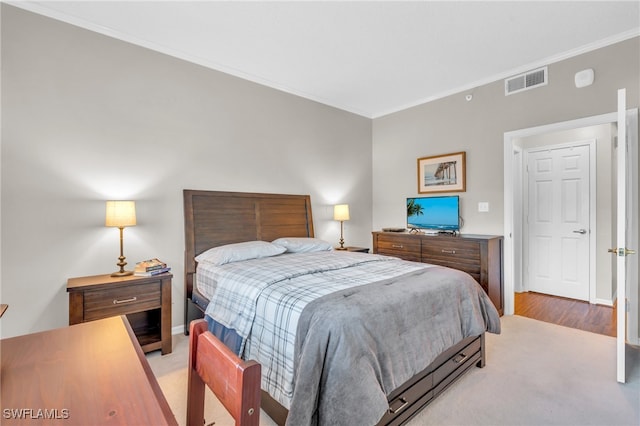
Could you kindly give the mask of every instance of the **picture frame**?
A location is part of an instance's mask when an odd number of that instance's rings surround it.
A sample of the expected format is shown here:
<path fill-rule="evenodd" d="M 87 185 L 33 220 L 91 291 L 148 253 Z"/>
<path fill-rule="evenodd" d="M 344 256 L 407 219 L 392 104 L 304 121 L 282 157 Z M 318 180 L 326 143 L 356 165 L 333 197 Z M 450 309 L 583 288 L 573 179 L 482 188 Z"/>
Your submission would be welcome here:
<path fill-rule="evenodd" d="M 422 194 L 431 193 L 454 192 L 466 192 L 466 152 L 457 152 L 449 154 L 418 158 L 417 162 L 418 172 L 418 193 Z"/>

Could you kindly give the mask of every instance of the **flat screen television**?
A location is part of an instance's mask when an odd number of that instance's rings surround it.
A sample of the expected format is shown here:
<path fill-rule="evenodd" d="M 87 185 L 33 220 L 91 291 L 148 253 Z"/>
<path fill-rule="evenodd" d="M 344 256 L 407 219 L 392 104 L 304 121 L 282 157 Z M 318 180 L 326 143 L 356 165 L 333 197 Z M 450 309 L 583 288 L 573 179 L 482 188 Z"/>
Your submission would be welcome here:
<path fill-rule="evenodd" d="M 432 197 L 421 197 L 407 198 L 407 228 L 435 230 L 446 232 L 456 232 L 460 229 L 459 210 L 459 196 L 436 196 Z"/>

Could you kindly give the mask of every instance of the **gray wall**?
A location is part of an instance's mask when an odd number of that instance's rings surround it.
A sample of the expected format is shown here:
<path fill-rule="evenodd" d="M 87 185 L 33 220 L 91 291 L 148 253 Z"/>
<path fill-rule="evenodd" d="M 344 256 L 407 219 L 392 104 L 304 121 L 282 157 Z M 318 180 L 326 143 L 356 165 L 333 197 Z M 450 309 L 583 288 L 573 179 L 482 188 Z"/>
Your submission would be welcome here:
<path fill-rule="evenodd" d="M 467 179 L 466 192 L 461 193 L 461 214 L 464 219 L 463 233 L 504 234 L 504 228 L 504 133 L 528 128 L 615 112 L 617 108 L 617 89 L 627 88 L 627 108 L 637 108 L 640 104 L 640 38 L 637 37 L 549 65 L 549 85 L 505 97 L 503 80 L 373 120 L 373 229 L 394 226 L 404 226 L 406 220 L 405 197 L 417 196 L 416 158 L 462 151 L 466 151 Z M 574 73 L 587 68 L 595 69 L 595 83 L 591 86 L 577 90 L 574 84 Z M 611 297 L 611 286 L 599 274 L 598 297 L 605 300 Z M 478 212 L 477 206 L 480 201 L 490 202 L 489 213 Z M 611 203 L 604 193 L 597 203 Z M 468 102 L 464 97 L 472 93 L 473 99 Z"/>
<path fill-rule="evenodd" d="M 639 85 L 640 37 L 632 39 L 549 65 L 549 85 L 508 96 L 504 95 L 503 80 L 376 119 L 373 123 L 373 229 L 395 226 L 404 226 L 406 221 L 405 197 L 417 196 L 417 158 L 461 151 L 466 151 L 467 191 L 460 194 L 465 233 L 503 234 L 503 153 L 505 132 L 547 124 L 614 112 L 617 106 L 617 89 L 627 87 L 627 107 L 634 108 L 639 106 Z M 574 73 L 587 68 L 595 69 L 594 85 L 581 89 L 574 88 Z M 490 212 L 482 213 L 477 212 L 477 203 L 482 201 L 490 202 Z M 465 101 L 465 94 L 474 94 L 470 102 Z"/>
<path fill-rule="evenodd" d="M 311 194 L 317 236 L 336 242 L 340 226 L 332 220 L 332 204 L 350 203 L 352 220 L 345 223 L 345 239 L 349 245 L 371 246 L 371 230 L 405 225 L 405 197 L 417 195 L 416 158 L 459 151 L 467 151 L 467 191 L 461 194 L 466 233 L 503 234 L 503 132 L 610 112 L 616 109 L 616 89 L 627 87 L 629 108 L 639 106 L 639 42 L 637 38 L 549 65 L 549 86 L 504 98 L 502 81 L 373 120 L 347 113 L 2 4 L 2 32 L 1 263 L 0 301 L 11 306 L 0 323 L 0 336 L 5 337 L 67 325 L 68 306 L 65 285 L 68 277 L 108 273 L 117 269 L 118 243 L 117 230 L 104 227 L 104 199 L 137 199 L 138 226 L 125 229 L 125 254 L 130 263 L 149 257 L 159 257 L 173 266 L 173 327 L 182 325 L 183 279 L 183 233 L 182 188 Z M 581 90 L 573 86 L 573 73 L 586 68 L 595 68 L 596 84 Z M 477 213 L 478 201 L 490 202 L 490 213 Z M 471 103 L 464 100 L 467 93 L 475 95 Z"/>
<path fill-rule="evenodd" d="M 332 219 L 332 204 L 350 203 L 352 219 L 344 224 L 347 245 L 371 245 L 371 120 L 249 82 L 2 4 L 2 148 L 1 152 L 2 218 L 1 301 L 10 305 L 0 324 L 2 338 L 68 325 L 67 278 L 115 272 L 119 250 L 118 229 L 104 227 L 105 199 L 136 199 L 138 225 L 124 230 L 124 253 L 130 265 L 145 258 L 158 257 L 173 266 L 173 327 L 183 324 L 183 253 L 184 247 L 182 189 L 196 189 L 311 194 L 316 236 L 337 243 L 341 228 Z"/>

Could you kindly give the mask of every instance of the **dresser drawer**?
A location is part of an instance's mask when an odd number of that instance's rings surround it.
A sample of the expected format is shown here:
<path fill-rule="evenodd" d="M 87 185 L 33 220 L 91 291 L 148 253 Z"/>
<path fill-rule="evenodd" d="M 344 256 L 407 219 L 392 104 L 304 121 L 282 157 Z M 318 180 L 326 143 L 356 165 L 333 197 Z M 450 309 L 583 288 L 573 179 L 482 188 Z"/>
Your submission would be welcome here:
<path fill-rule="evenodd" d="M 420 240 L 412 237 L 414 236 L 403 234 L 390 234 L 378 234 L 377 239 L 377 253 L 380 254 L 398 257 L 407 260 L 420 262 L 421 258 L 420 244 Z"/>
<path fill-rule="evenodd" d="M 422 261 L 456 269 L 466 272 L 473 276 L 478 281 L 480 281 L 481 267 L 481 254 L 480 243 L 473 241 L 463 241 L 459 240 L 453 241 L 424 239 L 422 243 Z"/>
<path fill-rule="evenodd" d="M 144 311 L 161 307 L 162 300 L 161 285 L 160 281 L 156 282 L 137 285 L 131 285 L 87 291 L 84 292 L 84 321 L 89 321 L 112 316 Z"/>

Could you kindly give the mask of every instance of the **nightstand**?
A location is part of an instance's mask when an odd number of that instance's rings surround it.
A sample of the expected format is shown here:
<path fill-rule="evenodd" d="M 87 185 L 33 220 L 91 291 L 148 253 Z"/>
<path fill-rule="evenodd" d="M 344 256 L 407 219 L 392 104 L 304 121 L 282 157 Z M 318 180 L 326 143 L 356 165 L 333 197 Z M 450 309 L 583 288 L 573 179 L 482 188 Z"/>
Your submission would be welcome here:
<path fill-rule="evenodd" d="M 120 315 L 126 315 L 142 349 L 146 352 L 161 349 L 163 355 L 172 352 L 171 333 L 171 281 L 173 276 L 170 272 L 150 277 L 127 276 L 123 277 L 112 277 L 108 275 L 100 275 L 74 278 L 70 278 L 67 283 L 67 291 L 69 295 L 69 325 Z"/>
<path fill-rule="evenodd" d="M 345 247 L 347 251 L 354 252 L 369 253 L 369 248 L 362 247 L 348 246 L 350 247 Z"/>

